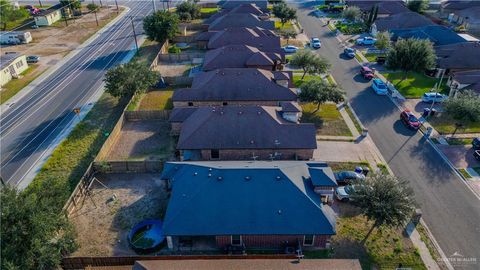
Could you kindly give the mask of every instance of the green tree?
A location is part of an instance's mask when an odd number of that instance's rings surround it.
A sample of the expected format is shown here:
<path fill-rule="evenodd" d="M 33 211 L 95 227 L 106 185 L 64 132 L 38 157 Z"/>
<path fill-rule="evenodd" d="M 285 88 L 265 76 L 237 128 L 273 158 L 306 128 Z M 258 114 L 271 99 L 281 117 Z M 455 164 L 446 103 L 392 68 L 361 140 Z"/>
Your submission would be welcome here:
<path fill-rule="evenodd" d="M 279 18 L 282 24 L 283 27 L 286 22 L 293 20 L 297 18 L 296 13 L 296 9 L 287 6 L 287 4 L 283 2 L 279 2 L 281 3 L 275 4 L 273 6 L 272 13 L 277 17 Z"/>
<path fill-rule="evenodd" d="M 356 6 L 352 6 L 350 7 L 349 7 L 342 12 L 342 17 L 348 20 L 353 21 L 359 20 L 362 14 L 361 9 Z"/>
<path fill-rule="evenodd" d="M 58 269 L 62 256 L 73 252 L 76 248 L 74 229 L 63 214 L 56 208 L 51 206 L 49 203 L 54 200 L 58 190 L 54 180 L 50 179 L 39 186 L 42 192 L 37 195 L 27 191 L 21 192 L 10 186 L 4 186 L 0 192 L 1 202 L 1 247 L 1 269 Z"/>
<path fill-rule="evenodd" d="M 115 97 L 129 97 L 144 92 L 159 80 L 159 74 L 151 70 L 147 65 L 133 61 L 126 64 L 120 65 L 107 71 L 104 79 L 106 91 Z"/>
<path fill-rule="evenodd" d="M 354 183 L 355 188 L 352 196 L 354 204 L 359 207 L 368 220 L 374 220 L 373 225 L 365 237 L 363 243 L 367 240 L 374 228 L 384 225 L 391 226 L 400 226 L 410 219 L 415 210 L 414 191 L 409 187 L 407 182 L 390 175 L 379 174 L 375 174 L 360 183 Z"/>
<path fill-rule="evenodd" d="M 6 30 L 7 26 L 8 23 L 23 19 L 25 19 L 29 16 L 29 12 L 24 8 L 14 9 L 13 5 L 12 4 L 9 0 L 0 0 L 0 23 L 2 26 L 2 31 Z"/>
<path fill-rule="evenodd" d="M 387 31 L 383 31 L 385 32 L 381 32 L 377 33 L 376 38 L 377 40 L 375 44 L 376 48 L 383 51 L 383 50 L 390 48 L 390 43 L 391 37 L 389 32 Z"/>
<path fill-rule="evenodd" d="M 457 94 L 457 97 L 450 97 L 444 102 L 442 106 L 445 111 L 445 113 L 455 120 L 455 125 L 456 127 L 453 133 L 454 135 L 458 128 L 466 124 L 480 121 L 480 97 L 472 91 L 464 91 Z"/>
<path fill-rule="evenodd" d="M 289 44 L 289 40 L 293 38 L 296 38 L 297 34 L 297 32 L 293 29 L 283 29 L 279 31 L 279 34 L 287 41 L 287 45 Z"/>
<path fill-rule="evenodd" d="M 290 61 L 291 65 L 302 68 L 303 71 L 302 80 L 308 72 L 310 74 L 315 74 L 324 73 L 328 71 L 331 66 L 327 59 L 322 57 L 310 50 L 298 50 L 292 57 Z"/>
<path fill-rule="evenodd" d="M 182 21 L 188 21 L 192 19 L 196 19 L 200 17 L 200 7 L 197 3 L 192 0 L 188 0 L 188 1 L 183 2 L 176 7 L 176 12 L 179 16 Z M 189 14 L 189 20 L 187 15 L 185 14 Z M 186 20 L 183 19 L 188 19 Z"/>
<path fill-rule="evenodd" d="M 81 4 L 80 0 L 61 0 L 59 1 L 62 6 L 70 8 L 73 11 L 79 11 L 81 8 Z"/>
<path fill-rule="evenodd" d="M 179 19 L 177 14 L 168 12 L 168 11 L 161 10 L 154 13 L 150 15 L 145 17 L 143 23 L 143 27 L 147 36 L 149 40 L 154 40 L 162 44 L 165 40 L 174 38 L 178 31 Z"/>
<path fill-rule="evenodd" d="M 300 101 L 305 102 L 311 102 L 317 105 L 317 107 L 314 113 L 320 109 L 320 105 L 328 101 L 332 102 L 337 103 L 344 101 L 344 93 L 337 85 L 333 85 L 328 83 L 324 80 L 317 77 L 303 83 L 301 87 L 301 91 L 299 96 Z"/>
<path fill-rule="evenodd" d="M 427 0 L 409 0 L 407 3 L 407 7 L 414 12 L 423 13 L 428 9 L 429 5 L 429 1 Z"/>
<path fill-rule="evenodd" d="M 387 59 L 387 68 L 394 70 L 400 70 L 404 71 L 404 80 L 410 71 L 422 72 L 426 69 L 434 68 L 436 63 L 436 58 L 432 43 L 428 40 L 415 39 L 411 38 L 409 39 L 399 39 L 388 52 Z"/>
<path fill-rule="evenodd" d="M 374 4 L 376 5 L 373 5 L 368 15 L 368 17 L 365 23 L 367 28 L 367 29 L 371 29 L 370 28 L 377 18 L 378 12 L 378 4 Z"/>
<path fill-rule="evenodd" d="M 89 11 L 94 13 L 96 21 L 96 25 L 98 26 L 99 24 L 97 16 L 97 12 L 99 8 L 99 6 L 93 3 L 89 3 L 87 6 L 87 8 Z"/>

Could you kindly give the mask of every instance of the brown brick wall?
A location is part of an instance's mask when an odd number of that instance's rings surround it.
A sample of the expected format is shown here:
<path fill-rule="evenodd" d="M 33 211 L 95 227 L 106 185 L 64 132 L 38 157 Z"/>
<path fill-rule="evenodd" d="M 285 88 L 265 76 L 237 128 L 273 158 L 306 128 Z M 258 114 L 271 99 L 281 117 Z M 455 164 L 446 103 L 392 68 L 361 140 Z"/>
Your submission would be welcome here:
<path fill-rule="evenodd" d="M 287 240 L 289 244 L 296 245 L 297 239 L 303 247 L 303 243 L 304 235 L 243 235 L 242 240 L 246 247 L 247 248 L 283 248 Z M 304 246 L 304 248 L 326 248 L 327 241 L 331 238 L 327 235 L 316 235 L 314 241 L 314 246 Z M 231 244 L 231 236 L 216 236 L 216 244 L 218 248 L 223 248 Z"/>
<path fill-rule="evenodd" d="M 277 160 L 309 160 L 313 157 L 313 153 L 314 149 L 254 149 L 222 149 L 219 151 L 220 155 L 220 160 L 252 160 L 253 153 L 256 157 L 257 155 L 257 160 L 267 160 L 270 158 L 270 154 L 277 152 L 282 154 L 276 157 Z M 210 160 L 210 150 L 201 150 L 202 160 Z"/>

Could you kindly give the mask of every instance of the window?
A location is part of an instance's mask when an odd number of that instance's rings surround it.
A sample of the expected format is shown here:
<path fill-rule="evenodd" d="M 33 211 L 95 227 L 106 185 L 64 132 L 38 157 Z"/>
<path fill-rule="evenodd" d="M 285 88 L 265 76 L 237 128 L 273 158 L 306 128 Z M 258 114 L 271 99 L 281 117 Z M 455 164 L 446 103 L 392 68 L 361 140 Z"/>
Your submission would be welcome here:
<path fill-rule="evenodd" d="M 188 102 L 188 106 L 193 106 L 193 102 Z"/>
<path fill-rule="evenodd" d="M 231 245 L 238 246 L 242 244 L 242 239 L 240 235 L 232 235 L 231 238 Z"/>
<path fill-rule="evenodd" d="M 228 102 L 223 102 L 223 106 L 227 106 L 228 104 Z"/>
<path fill-rule="evenodd" d="M 304 235 L 304 239 L 303 244 L 305 246 L 312 246 L 314 243 L 314 235 Z"/>
<path fill-rule="evenodd" d="M 211 159 L 218 159 L 220 158 L 219 154 L 219 150 L 217 149 L 212 149 L 211 152 Z"/>

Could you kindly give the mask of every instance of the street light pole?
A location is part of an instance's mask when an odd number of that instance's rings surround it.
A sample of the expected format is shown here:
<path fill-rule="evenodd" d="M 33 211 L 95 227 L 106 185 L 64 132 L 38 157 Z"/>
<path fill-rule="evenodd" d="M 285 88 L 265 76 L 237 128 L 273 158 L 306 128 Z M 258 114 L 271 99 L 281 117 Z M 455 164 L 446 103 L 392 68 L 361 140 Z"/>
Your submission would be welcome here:
<path fill-rule="evenodd" d="M 153 7 L 153 11 L 156 12 L 156 5 L 155 0 L 152 0 Z"/>
<path fill-rule="evenodd" d="M 130 17 L 132 27 L 133 33 L 133 34 L 135 41 L 136 50 L 138 53 L 139 49 L 138 44 L 136 36 L 136 34 L 134 26 L 133 17 Z"/>

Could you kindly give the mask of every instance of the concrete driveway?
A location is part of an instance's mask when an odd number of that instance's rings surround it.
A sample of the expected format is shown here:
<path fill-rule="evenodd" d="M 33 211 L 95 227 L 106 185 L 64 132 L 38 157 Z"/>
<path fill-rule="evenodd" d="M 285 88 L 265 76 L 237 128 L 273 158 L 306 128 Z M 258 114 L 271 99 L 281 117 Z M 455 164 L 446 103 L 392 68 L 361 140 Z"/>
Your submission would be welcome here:
<path fill-rule="evenodd" d="M 474 151 L 472 147 L 467 145 L 437 145 L 439 149 L 443 152 L 456 168 L 479 167 L 480 167 L 480 161 L 476 160 L 473 156 Z"/>

